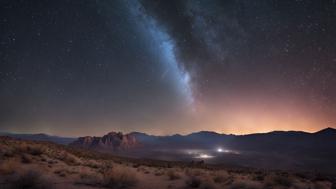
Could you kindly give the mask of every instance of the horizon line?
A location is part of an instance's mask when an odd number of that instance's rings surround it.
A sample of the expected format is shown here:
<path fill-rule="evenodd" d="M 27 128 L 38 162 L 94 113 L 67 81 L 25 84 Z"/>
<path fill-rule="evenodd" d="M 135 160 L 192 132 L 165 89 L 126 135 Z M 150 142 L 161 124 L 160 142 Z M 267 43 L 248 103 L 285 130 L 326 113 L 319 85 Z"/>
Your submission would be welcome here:
<path fill-rule="evenodd" d="M 336 130 L 336 128 L 332 127 L 329 126 L 312 132 L 313 131 L 293 130 L 272 130 L 263 132 L 259 132 L 243 134 L 223 133 L 218 132 L 209 130 L 201 130 L 193 132 L 191 132 L 187 134 L 181 134 L 177 133 L 164 135 L 157 135 L 144 132 L 136 131 L 127 132 L 115 131 L 111 131 L 99 136 L 95 136 L 96 137 L 100 137 L 112 132 L 121 133 L 123 134 L 140 133 L 146 134 L 150 136 L 155 136 L 159 137 L 166 136 L 176 136 L 174 135 L 187 136 L 196 133 L 205 132 L 209 132 L 218 134 L 222 135 L 226 135 L 243 136 L 257 134 L 265 134 L 275 132 L 300 132 L 309 133 L 311 134 L 316 133 L 320 131 L 328 129 L 332 129 Z M 93 136 L 95 135 L 88 135 L 74 136 L 58 135 L 52 134 L 45 132 L 38 132 L 34 133 L 30 132 L 18 132 L 4 131 L 0 131 L 0 134 L 14 134 L 31 135 L 35 135 L 42 134 L 53 137 L 72 138 L 76 138 L 89 136 Z"/>

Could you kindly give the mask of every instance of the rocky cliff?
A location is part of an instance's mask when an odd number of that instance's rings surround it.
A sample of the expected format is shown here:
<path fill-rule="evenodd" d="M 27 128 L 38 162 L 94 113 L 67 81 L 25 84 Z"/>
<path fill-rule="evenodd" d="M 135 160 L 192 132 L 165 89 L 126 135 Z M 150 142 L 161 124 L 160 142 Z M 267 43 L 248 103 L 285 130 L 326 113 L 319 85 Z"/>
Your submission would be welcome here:
<path fill-rule="evenodd" d="M 70 146 L 96 150 L 113 151 L 126 150 L 135 148 L 140 146 L 140 143 L 133 134 L 124 134 L 120 132 L 111 132 L 101 137 L 92 137 L 90 136 L 80 137 L 76 140 L 70 144 Z"/>

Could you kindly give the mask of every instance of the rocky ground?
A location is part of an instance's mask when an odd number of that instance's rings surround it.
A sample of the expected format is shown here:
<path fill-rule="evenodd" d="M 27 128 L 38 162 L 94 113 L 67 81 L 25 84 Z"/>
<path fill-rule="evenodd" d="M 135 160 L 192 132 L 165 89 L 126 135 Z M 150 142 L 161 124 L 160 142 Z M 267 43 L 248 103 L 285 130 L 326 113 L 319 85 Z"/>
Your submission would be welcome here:
<path fill-rule="evenodd" d="M 0 137 L 0 189 L 13 188 L 17 189 L 26 188 L 37 189 L 52 188 L 58 189 L 87 188 L 102 188 L 125 189 L 129 188 L 144 189 L 176 188 L 177 189 L 191 188 L 214 189 L 260 189 L 264 188 L 323 189 L 332 189 L 336 188 L 336 177 L 328 175 L 322 175 L 315 173 L 300 173 L 277 171 L 271 171 L 248 169 L 216 168 L 216 166 L 211 166 L 200 164 L 194 164 L 171 162 L 144 160 L 138 160 L 116 157 L 109 155 L 71 148 L 66 146 L 53 144 L 48 142 L 39 142 L 18 140 L 7 137 Z"/>

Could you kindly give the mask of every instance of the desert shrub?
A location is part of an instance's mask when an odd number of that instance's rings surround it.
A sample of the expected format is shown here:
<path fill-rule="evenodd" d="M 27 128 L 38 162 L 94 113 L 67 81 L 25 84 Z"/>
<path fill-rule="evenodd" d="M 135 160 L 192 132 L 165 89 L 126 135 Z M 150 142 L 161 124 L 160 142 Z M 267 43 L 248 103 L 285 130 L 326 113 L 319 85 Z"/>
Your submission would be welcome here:
<path fill-rule="evenodd" d="M 314 184 L 314 188 L 319 189 L 332 189 L 330 188 L 334 189 L 332 188 L 335 187 L 331 182 L 327 181 L 319 181 L 315 183 Z"/>
<path fill-rule="evenodd" d="M 27 152 L 32 155 L 35 156 L 41 156 L 39 155 L 43 154 L 43 148 L 40 146 L 28 146 L 27 148 Z"/>
<path fill-rule="evenodd" d="M 175 188 L 174 185 L 170 184 L 166 187 L 169 189 Z"/>
<path fill-rule="evenodd" d="M 293 184 L 293 179 L 287 176 L 281 175 L 272 175 L 268 177 L 267 177 L 265 182 L 266 186 L 279 186 L 288 187 L 288 188 L 292 186 Z"/>
<path fill-rule="evenodd" d="M 62 172 L 58 174 L 60 177 L 66 177 L 66 172 Z"/>
<path fill-rule="evenodd" d="M 101 174 L 106 173 L 104 172 L 108 171 L 113 168 L 113 164 L 112 164 L 109 162 L 104 162 L 100 164 L 99 165 L 98 169 L 96 169 L 97 172 Z"/>
<path fill-rule="evenodd" d="M 156 176 L 160 176 L 164 175 L 164 172 L 160 171 L 157 171 L 153 174 Z"/>
<path fill-rule="evenodd" d="M 25 143 L 21 143 L 14 146 L 14 151 L 17 153 L 28 153 L 28 145 Z"/>
<path fill-rule="evenodd" d="M 189 188 L 198 188 L 200 187 L 202 182 L 200 178 L 195 176 L 190 176 L 186 181 L 186 186 Z"/>
<path fill-rule="evenodd" d="M 32 163 L 32 159 L 26 154 L 22 154 L 21 157 L 21 162 L 27 164 Z"/>
<path fill-rule="evenodd" d="M 1 149 L 1 155 L 4 157 L 13 157 L 14 155 L 14 150 L 13 149 L 5 148 L 7 149 L 3 148 L 5 149 Z"/>
<path fill-rule="evenodd" d="M 98 169 L 99 167 L 99 165 L 94 163 L 93 164 L 89 164 L 88 167 L 90 167 L 94 169 Z"/>
<path fill-rule="evenodd" d="M 265 177 L 265 175 L 263 174 L 256 174 L 252 175 L 252 180 L 257 181 L 264 181 Z"/>
<path fill-rule="evenodd" d="M 58 154 L 57 159 L 61 160 L 62 161 L 68 165 L 80 165 L 80 164 L 76 156 L 73 155 L 66 152 L 62 152 Z"/>
<path fill-rule="evenodd" d="M 237 181 L 233 183 L 229 186 L 229 189 L 259 189 L 263 188 L 261 184 L 257 182 L 253 181 L 243 180 L 239 180 L 241 181 Z"/>
<path fill-rule="evenodd" d="M 203 176 L 202 177 L 196 176 L 189 176 L 186 181 L 185 184 L 186 184 L 185 188 L 187 189 L 191 188 L 208 189 L 215 189 L 216 187 L 212 179 L 208 177 L 208 175 L 203 174 Z"/>
<path fill-rule="evenodd" d="M 203 189 L 215 189 L 216 187 L 213 182 L 212 182 L 209 180 L 204 180 L 202 183 L 200 188 Z"/>
<path fill-rule="evenodd" d="M 103 186 L 108 188 L 117 189 L 124 189 L 134 187 L 137 183 L 137 179 L 134 173 L 127 169 L 117 169 L 115 168 L 105 172 L 103 175 Z"/>
<path fill-rule="evenodd" d="M 42 156 L 40 160 L 43 162 L 46 162 L 47 160 L 48 159 L 44 156 Z"/>
<path fill-rule="evenodd" d="M 81 173 L 80 176 L 80 180 L 74 183 L 78 184 L 82 184 L 92 186 L 101 186 L 102 184 L 102 179 L 100 178 L 95 174 Z"/>
<path fill-rule="evenodd" d="M 298 172 L 294 174 L 295 176 L 301 179 L 305 179 L 303 180 L 307 179 L 311 179 L 312 177 L 310 174 L 301 172 Z"/>
<path fill-rule="evenodd" d="M 232 180 L 231 176 L 230 176 L 226 173 L 216 173 L 213 178 L 213 181 L 216 183 L 225 183 L 229 181 L 230 180 Z"/>
<path fill-rule="evenodd" d="M 141 166 L 140 164 L 133 164 L 132 168 L 133 166 L 133 168 L 137 168 Z"/>
<path fill-rule="evenodd" d="M 53 187 L 44 179 L 42 177 L 38 172 L 30 171 L 28 171 L 17 177 L 11 180 L 10 183 L 11 189 L 49 189 Z"/>
<path fill-rule="evenodd" d="M 204 174 L 203 171 L 204 173 L 203 169 L 202 171 L 198 169 L 186 169 L 185 172 L 186 175 L 191 176 L 200 176 Z"/>
<path fill-rule="evenodd" d="M 59 170 L 55 170 L 54 173 L 61 177 L 66 177 L 68 171 L 64 169 L 57 169 Z"/>
<path fill-rule="evenodd" d="M 122 165 L 124 163 L 122 161 L 118 160 L 114 160 L 115 163 L 118 164 Z"/>
<path fill-rule="evenodd" d="M 5 160 L 7 161 L 2 161 L 0 164 L 0 174 L 3 175 L 7 175 L 12 174 L 17 170 L 19 166 L 18 163 L 13 160 Z"/>
<path fill-rule="evenodd" d="M 84 162 L 83 165 L 94 169 L 98 169 L 100 166 L 96 161 L 90 160 L 88 160 Z"/>
<path fill-rule="evenodd" d="M 320 174 L 318 173 L 314 175 L 315 176 L 311 178 L 314 182 L 321 181 L 328 181 L 329 179 L 326 175 Z"/>
<path fill-rule="evenodd" d="M 48 160 L 47 163 L 50 164 L 57 164 L 59 162 L 55 160 Z"/>
<path fill-rule="evenodd" d="M 167 173 L 167 175 L 170 181 L 171 180 L 176 180 L 181 178 L 181 175 L 179 173 L 178 174 L 176 170 L 169 170 Z"/>
<path fill-rule="evenodd" d="M 146 172 L 148 170 L 144 167 L 139 167 L 135 170 L 137 170 L 137 172 Z"/>

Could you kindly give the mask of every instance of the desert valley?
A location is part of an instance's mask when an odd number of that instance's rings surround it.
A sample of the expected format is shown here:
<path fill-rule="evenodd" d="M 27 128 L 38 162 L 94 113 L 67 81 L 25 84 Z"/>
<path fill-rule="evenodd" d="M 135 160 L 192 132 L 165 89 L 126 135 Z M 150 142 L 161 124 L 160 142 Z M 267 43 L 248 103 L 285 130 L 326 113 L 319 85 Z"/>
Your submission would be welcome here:
<path fill-rule="evenodd" d="M 219 188 L 237 189 L 288 188 L 303 189 L 307 188 L 316 189 L 333 189 L 336 185 L 334 151 L 326 154 L 318 143 L 331 142 L 329 148 L 335 148 L 336 129 L 329 128 L 315 133 L 291 132 L 276 132 L 243 136 L 223 135 L 212 132 L 200 132 L 184 136 L 150 136 L 143 133 L 132 133 L 124 135 L 120 133 L 112 132 L 102 137 L 80 137 L 76 139 L 49 136 L 43 134 L 31 135 L 9 134 L 0 138 L 0 160 L 1 188 L 71 188 L 113 188 L 117 189 L 126 188 L 154 189 L 161 188 L 175 188 L 179 189 L 188 188 L 214 189 Z M 299 146 L 306 151 L 299 151 L 295 145 L 288 146 L 288 140 Z M 236 147 L 234 151 L 218 146 L 224 146 Z M 274 144 L 264 143 L 271 138 Z M 292 161 L 285 162 L 290 156 Z M 207 135 L 217 135 L 217 137 L 211 137 Z M 266 148 L 270 145 L 278 147 Z M 218 148 L 211 149 L 210 145 Z M 275 163 L 274 158 L 280 159 Z M 180 137 L 171 141 L 171 138 Z M 177 146 L 176 140 L 181 144 Z M 307 143 L 306 139 L 312 142 Z"/>

